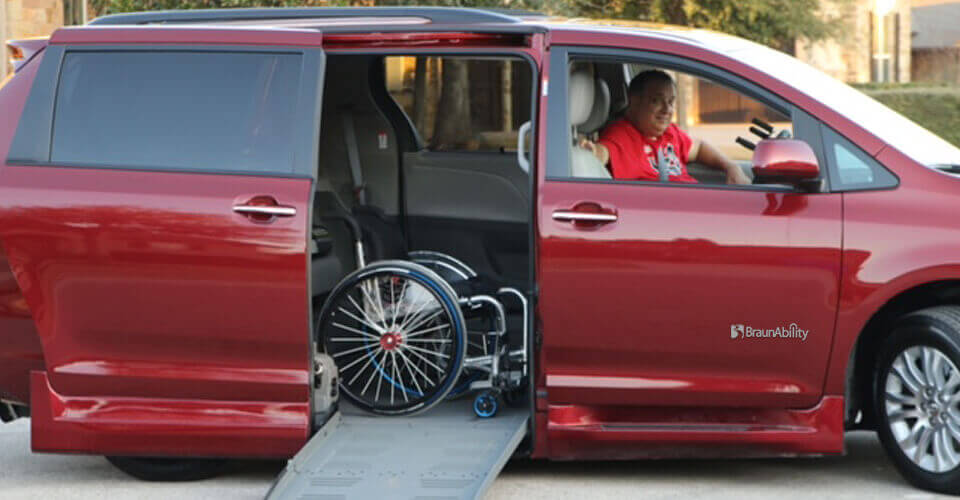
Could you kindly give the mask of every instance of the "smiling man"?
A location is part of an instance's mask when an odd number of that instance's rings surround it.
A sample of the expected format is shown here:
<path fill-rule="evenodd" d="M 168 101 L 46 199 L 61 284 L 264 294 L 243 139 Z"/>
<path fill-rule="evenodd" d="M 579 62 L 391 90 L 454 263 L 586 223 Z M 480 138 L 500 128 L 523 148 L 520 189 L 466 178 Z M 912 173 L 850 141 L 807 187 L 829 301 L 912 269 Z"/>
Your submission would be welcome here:
<path fill-rule="evenodd" d="M 687 172 L 687 164 L 692 161 L 726 172 L 726 184 L 750 184 L 751 180 L 744 174 L 740 167 L 707 142 L 692 138 L 672 122 L 676 101 L 676 86 L 673 80 L 666 72 L 659 70 L 648 70 L 637 74 L 631 81 L 629 87 L 629 105 L 623 117 L 609 125 L 602 133 L 597 143 L 583 141 L 580 146 L 591 150 L 603 164 L 607 165 L 615 179 L 632 180 L 656 180 L 686 183 L 698 182 Z"/>

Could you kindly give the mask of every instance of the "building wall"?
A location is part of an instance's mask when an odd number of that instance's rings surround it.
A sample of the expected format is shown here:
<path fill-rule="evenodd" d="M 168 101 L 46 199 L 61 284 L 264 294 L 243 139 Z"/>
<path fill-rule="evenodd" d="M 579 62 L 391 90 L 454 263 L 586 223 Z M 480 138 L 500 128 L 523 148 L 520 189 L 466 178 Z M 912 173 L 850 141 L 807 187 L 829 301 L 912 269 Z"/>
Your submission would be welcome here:
<path fill-rule="evenodd" d="M 815 42 L 798 41 L 795 48 L 797 57 L 802 60 L 841 80 L 852 83 L 864 83 L 872 80 L 871 68 L 872 48 L 871 35 L 876 28 L 872 15 L 876 0 L 823 0 L 822 4 L 823 14 L 828 17 L 844 19 L 840 35 L 834 39 Z M 890 15 L 899 14 L 899 43 L 898 66 L 895 70 L 894 80 L 900 82 L 909 82 L 911 73 L 911 29 L 910 14 L 911 4 L 909 0 L 898 0 Z"/>
<path fill-rule="evenodd" d="M 0 40 L 18 39 L 42 36 L 48 36 L 56 29 L 64 24 L 63 0 L 0 0 Z M 4 51 L 3 58 L 4 63 L 0 65 L 0 78 L 5 77 L 10 70 L 7 61 L 7 55 Z M 7 50 L 4 45 L 3 50 Z"/>
<path fill-rule="evenodd" d="M 941 83 L 960 85 L 960 47 L 945 47 L 941 48 L 935 48 L 913 49 L 912 56 L 912 81 L 922 82 Z"/>

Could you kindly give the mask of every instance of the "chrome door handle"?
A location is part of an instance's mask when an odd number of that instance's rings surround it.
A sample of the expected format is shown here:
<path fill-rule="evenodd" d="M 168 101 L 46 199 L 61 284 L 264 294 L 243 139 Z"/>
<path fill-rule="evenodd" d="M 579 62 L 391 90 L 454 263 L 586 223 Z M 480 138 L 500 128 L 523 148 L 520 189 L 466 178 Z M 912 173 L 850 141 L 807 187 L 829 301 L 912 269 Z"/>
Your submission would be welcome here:
<path fill-rule="evenodd" d="M 265 215 L 283 217 L 288 217 L 296 215 L 296 210 L 294 207 L 282 206 L 269 206 L 247 205 L 233 205 L 233 211 L 241 214 L 260 215 Z"/>
<path fill-rule="evenodd" d="M 553 212 L 552 216 L 554 220 L 560 221 L 605 222 L 615 222 L 619 217 L 614 213 L 594 213 L 565 210 L 558 210 Z"/>

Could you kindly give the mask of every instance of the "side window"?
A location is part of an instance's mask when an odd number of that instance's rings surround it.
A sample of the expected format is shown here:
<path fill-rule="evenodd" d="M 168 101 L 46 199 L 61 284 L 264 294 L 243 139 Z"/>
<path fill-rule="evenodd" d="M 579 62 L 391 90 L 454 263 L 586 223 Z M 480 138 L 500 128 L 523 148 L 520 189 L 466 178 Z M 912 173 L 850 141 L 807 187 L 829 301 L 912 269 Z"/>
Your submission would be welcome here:
<path fill-rule="evenodd" d="M 518 128 L 530 117 L 532 82 L 529 65 L 523 60 L 504 58 L 425 57 L 391 56 L 385 58 L 386 82 L 390 94 L 407 115 L 428 151 L 507 151 L 516 149 Z"/>
<path fill-rule="evenodd" d="M 841 191 L 872 189 L 881 189 L 895 187 L 898 183 L 898 179 L 875 160 L 851 142 L 826 126 L 822 126 L 823 139 L 830 165 L 829 173 L 831 177 L 831 185 L 834 190 Z"/>
<path fill-rule="evenodd" d="M 150 51 L 76 52 L 65 54 L 56 100 L 51 159 L 55 163 L 117 167 L 290 173 L 293 169 L 293 140 L 301 61 L 300 54 L 184 51 Z"/>
<path fill-rule="evenodd" d="M 570 176 L 635 181 L 690 183 L 705 185 L 726 185 L 727 177 L 725 170 L 704 162 L 700 152 L 705 143 L 739 166 L 746 180 L 752 181 L 753 150 L 749 147 L 766 137 L 790 137 L 810 142 L 800 127 L 796 127 L 785 104 L 773 105 L 755 98 L 727 83 L 701 74 L 628 61 L 596 60 L 576 57 L 570 65 L 569 126 L 577 136 L 571 138 L 571 163 Z M 631 104 L 637 95 L 660 94 L 660 87 L 664 87 L 663 99 L 649 102 L 645 107 Z M 582 153 L 589 150 L 604 165 L 604 169 L 585 165 L 594 161 Z M 642 132 L 637 124 L 637 120 L 646 120 L 647 126 L 658 130 L 653 133 Z M 635 85 L 631 96 L 631 82 L 636 78 L 649 84 Z M 779 184 L 770 186 L 779 190 L 785 187 Z M 594 145 L 603 146 L 598 155 Z M 594 82 L 590 90 L 585 81 Z M 661 169 L 668 175 L 660 176 Z"/>

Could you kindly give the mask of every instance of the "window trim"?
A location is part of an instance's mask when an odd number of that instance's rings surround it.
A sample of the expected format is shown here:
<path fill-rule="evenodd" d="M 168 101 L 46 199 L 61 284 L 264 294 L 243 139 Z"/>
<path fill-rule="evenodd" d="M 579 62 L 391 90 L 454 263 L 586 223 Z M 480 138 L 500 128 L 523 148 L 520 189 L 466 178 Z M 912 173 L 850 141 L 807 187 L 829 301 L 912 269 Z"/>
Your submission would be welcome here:
<path fill-rule="evenodd" d="M 572 141 L 569 128 L 561 125 L 568 123 L 567 73 L 570 62 L 575 59 L 604 60 L 615 62 L 644 64 L 681 72 L 706 79 L 729 88 L 761 103 L 790 118 L 796 131 L 798 124 L 804 127 L 813 127 L 818 124 L 815 118 L 776 94 L 744 78 L 709 63 L 688 57 L 636 49 L 604 48 L 573 46 L 554 46 L 551 52 L 551 87 L 547 129 L 548 148 L 554 161 L 547 162 L 544 181 L 632 184 L 647 186 L 660 186 L 764 192 L 798 192 L 797 190 L 775 186 L 739 186 L 708 184 L 663 183 L 658 181 L 576 178 L 568 175 L 558 175 L 560 168 L 569 169 L 570 162 L 568 145 Z M 821 134 L 814 132 L 812 137 L 806 139 L 815 153 L 821 168 L 822 188 L 814 194 L 825 194 L 831 192 L 830 176 L 824 172 L 827 163 Z"/>
<path fill-rule="evenodd" d="M 325 53 L 319 48 L 200 45 L 145 45 L 128 44 L 122 45 L 49 46 L 31 89 L 6 160 L 9 165 L 39 166 L 181 173 L 196 173 L 295 178 L 312 178 L 316 176 L 316 159 L 319 153 L 319 145 L 314 137 L 319 135 L 323 85 L 325 70 Z M 166 166 L 137 166 L 102 163 L 52 162 L 53 132 L 56 109 L 56 101 L 66 55 L 70 53 L 87 53 L 91 52 L 198 52 L 213 53 L 294 54 L 300 56 L 300 73 L 297 93 L 292 158 L 289 171 L 204 168 L 178 168 Z"/>

